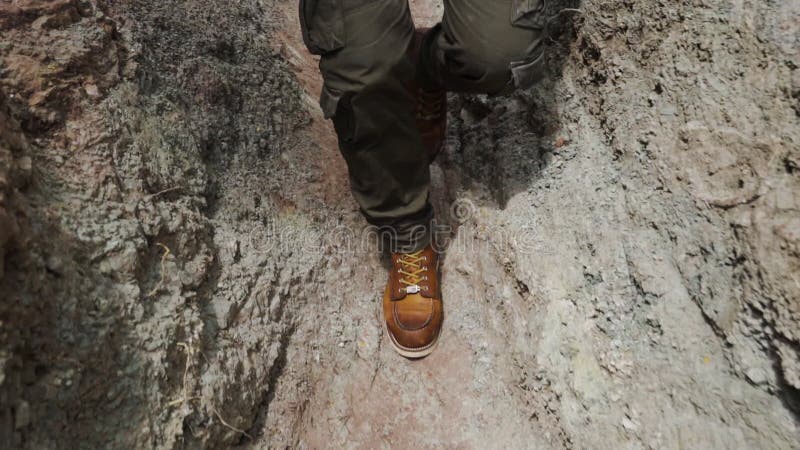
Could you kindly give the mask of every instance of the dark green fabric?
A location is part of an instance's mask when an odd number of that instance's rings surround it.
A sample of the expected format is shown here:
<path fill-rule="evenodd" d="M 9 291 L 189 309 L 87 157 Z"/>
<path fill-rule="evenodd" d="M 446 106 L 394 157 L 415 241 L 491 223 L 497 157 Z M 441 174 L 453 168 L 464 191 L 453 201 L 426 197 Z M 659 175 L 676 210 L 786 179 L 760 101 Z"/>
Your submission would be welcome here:
<path fill-rule="evenodd" d="M 434 28 L 424 47 L 423 72 L 428 80 L 434 80 L 449 91 L 460 92 L 494 94 L 509 92 L 516 87 L 510 68 L 512 63 L 534 59 L 541 54 L 541 30 L 514 26 L 511 21 L 513 0 L 444 0 L 445 11 L 442 23 Z M 530 7 L 538 8 L 538 4 Z"/>
<path fill-rule="evenodd" d="M 406 0 L 302 0 L 301 5 L 301 22 L 306 43 L 311 50 L 321 54 L 320 67 L 324 82 L 321 104 L 326 117 L 332 118 L 338 136 L 340 149 L 347 163 L 353 195 L 368 221 L 392 231 L 392 250 L 412 251 L 428 244 L 433 211 L 428 200 L 429 190 L 428 159 L 416 127 L 413 98 L 405 86 L 414 79 L 431 88 L 438 86 L 450 91 L 493 94 L 504 93 L 534 82 L 541 69 L 541 29 L 529 26 L 531 17 L 537 14 L 540 2 L 529 0 L 444 0 L 444 19 L 425 38 L 419 61 L 410 61 L 407 50 L 413 38 L 414 26 Z M 512 24 L 512 16 L 520 17 L 520 10 L 526 13 L 526 26 Z"/>

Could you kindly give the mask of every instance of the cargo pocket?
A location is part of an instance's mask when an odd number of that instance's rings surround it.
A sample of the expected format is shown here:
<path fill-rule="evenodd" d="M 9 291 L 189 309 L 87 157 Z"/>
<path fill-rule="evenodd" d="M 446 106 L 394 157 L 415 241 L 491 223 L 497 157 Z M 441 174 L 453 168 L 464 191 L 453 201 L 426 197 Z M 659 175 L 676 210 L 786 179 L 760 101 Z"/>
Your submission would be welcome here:
<path fill-rule="evenodd" d="M 343 93 L 333 89 L 323 84 L 319 102 L 325 119 L 330 119 L 335 115 L 338 108 L 338 105 L 343 95 Z"/>
<path fill-rule="evenodd" d="M 335 51 L 344 47 L 345 41 L 344 21 L 342 11 L 341 0 L 300 0 L 300 22 L 304 41 L 309 51 L 313 54 L 321 55 Z"/>
<path fill-rule="evenodd" d="M 321 55 L 329 54 L 343 48 L 345 44 L 345 32 L 343 10 L 340 0 L 300 0 L 299 8 L 301 29 L 305 45 L 312 54 Z M 335 116 L 342 93 L 335 90 L 324 83 L 320 97 L 320 106 L 325 118 L 329 119 Z"/>
<path fill-rule="evenodd" d="M 509 66 L 512 74 L 512 78 L 506 91 L 529 88 L 545 76 L 545 55 L 544 46 L 539 38 L 533 42 L 527 56 L 523 59 L 511 62 Z M 511 11 L 511 24 L 516 27 L 538 30 L 543 34 L 548 22 L 548 18 L 545 12 L 548 3 L 554 0 L 513 0 Z"/>
<path fill-rule="evenodd" d="M 332 119 L 333 125 L 340 143 L 340 148 L 344 151 L 347 145 L 353 142 L 355 130 L 355 114 L 351 103 L 352 93 L 346 95 L 338 94 L 327 87 L 323 87 L 320 102 L 325 118 Z"/>
<path fill-rule="evenodd" d="M 524 60 L 511 62 L 509 67 L 512 73 L 512 81 L 515 89 L 526 89 L 532 86 L 546 75 L 545 64 L 545 53 L 543 49 L 539 49 L 537 53 L 533 56 Z"/>
<path fill-rule="evenodd" d="M 511 21 L 512 25 L 525 28 L 536 29 L 545 29 L 548 19 L 544 13 L 545 7 L 545 3 L 549 0 L 512 0 Z"/>

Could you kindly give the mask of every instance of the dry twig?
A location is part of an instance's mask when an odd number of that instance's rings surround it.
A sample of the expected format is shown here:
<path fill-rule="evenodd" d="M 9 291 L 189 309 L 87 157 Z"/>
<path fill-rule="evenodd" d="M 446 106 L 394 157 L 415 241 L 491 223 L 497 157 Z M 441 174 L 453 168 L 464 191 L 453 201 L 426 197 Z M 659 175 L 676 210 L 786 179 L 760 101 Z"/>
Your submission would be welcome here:
<path fill-rule="evenodd" d="M 166 259 L 171 253 L 170 249 L 165 245 L 161 243 L 156 243 L 156 245 L 162 247 L 165 251 L 161 258 L 160 269 L 160 277 L 159 281 L 153 289 L 149 292 L 147 296 L 151 297 L 162 287 L 165 277 L 165 265 Z"/>
<path fill-rule="evenodd" d="M 213 412 L 221 423 L 226 427 L 234 431 L 242 434 L 252 440 L 253 438 L 250 434 L 245 431 L 235 427 L 231 425 L 224 420 L 216 409 L 213 409 Z"/>

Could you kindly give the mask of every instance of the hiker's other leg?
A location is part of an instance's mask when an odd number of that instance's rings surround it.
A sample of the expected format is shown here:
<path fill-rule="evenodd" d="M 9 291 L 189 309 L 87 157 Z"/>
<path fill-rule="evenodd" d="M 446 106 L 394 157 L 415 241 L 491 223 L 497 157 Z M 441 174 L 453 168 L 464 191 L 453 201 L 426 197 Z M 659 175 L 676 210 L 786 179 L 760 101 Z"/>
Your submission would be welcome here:
<path fill-rule="evenodd" d="M 416 127 L 413 98 L 405 86 L 415 75 L 415 68 L 407 53 L 415 29 L 406 0 L 302 0 L 301 17 L 306 43 L 311 51 L 321 55 L 320 67 L 324 80 L 321 105 L 326 118 L 332 118 L 341 151 L 348 165 L 351 188 L 354 196 L 367 220 L 376 225 L 389 227 L 396 235 L 393 243 L 396 248 L 415 250 L 427 245 L 432 209 L 428 201 L 429 176 L 428 160 Z"/>
<path fill-rule="evenodd" d="M 540 0 L 444 0 L 445 10 L 443 21 L 426 36 L 421 59 L 423 83 L 432 87 L 443 86 L 449 91 L 494 94 L 510 92 L 517 88 L 525 88 L 530 86 L 542 76 L 544 60 L 542 40 L 545 22 L 543 8 L 545 3 Z"/>

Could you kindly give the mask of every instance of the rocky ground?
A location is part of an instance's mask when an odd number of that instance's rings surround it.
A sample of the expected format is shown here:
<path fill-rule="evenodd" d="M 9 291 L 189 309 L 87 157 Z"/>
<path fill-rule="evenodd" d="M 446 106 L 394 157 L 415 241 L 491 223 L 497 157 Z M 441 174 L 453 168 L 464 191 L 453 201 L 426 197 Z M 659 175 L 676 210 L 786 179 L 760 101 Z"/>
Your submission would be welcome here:
<path fill-rule="evenodd" d="M 316 104 L 320 78 L 298 35 L 294 2 L 287 0 L 170 1 L 8 0 L 0 3 L 0 439 L 3 448 L 182 448 L 236 446 L 252 448 L 800 448 L 800 69 L 800 6 L 795 2 L 731 2 L 585 1 L 553 20 L 548 45 L 549 76 L 539 87 L 504 98 L 451 95 L 449 144 L 433 168 L 435 204 L 449 243 L 442 270 L 447 317 L 439 350 L 420 362 L 403 361 L 386 345 L 378 313 L 385 268 L 348 192 L 346 169 Z M 419 24 L 432 23 L 442 14 L 437 1 L 411 0 Z"/>

